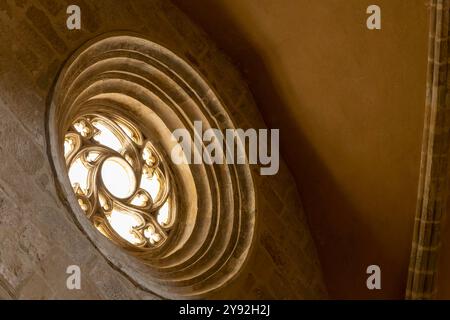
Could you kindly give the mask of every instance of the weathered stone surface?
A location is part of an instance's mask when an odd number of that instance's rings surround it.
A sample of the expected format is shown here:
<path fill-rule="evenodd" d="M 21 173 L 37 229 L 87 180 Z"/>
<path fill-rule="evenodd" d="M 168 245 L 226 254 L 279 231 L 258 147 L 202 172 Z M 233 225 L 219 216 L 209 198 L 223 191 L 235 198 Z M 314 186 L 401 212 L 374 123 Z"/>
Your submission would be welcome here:
<path fill-rule="evenodd" d="M 119 274 L 111 269 L 105 262 L 98 262 L 91 271 L 89 275 L 93 280 L 94 283 L 100 291 L 103 298 L 107 299 L 120 300 L 133 299 L 137 298 L 134 287 Z"/>
<path fill-rule="evenodd" d="M 19 299 L 34 300 L 38 300 L 51 299 L 54 294 L 53 290 L 49 287 L 46 281 L 42 276 L 35 272 L 30 278 L 25 285 L 21 290 L 19 297 Z"/>
<path fill-rule="evenodd" d="M 11 300 L 12 298 L 8 291 L 4 288 L 2 286 L 0 282 L 0 300 Z"/>
<path fill-rule="evenodd" d="M 59 36 L 53 27 L 51 22 L 47 16 L 44 11 L 41 10 L 35 6 L 32 6 L 27 10 L 26 14 L 28 18 L 33 24 L 40 32 L 42 34 L 44 34 L 49 41 L 51 46 L 60 54 L 67 52 L 67 47 L 63 40 Z"/>
<path fill-rule="evenodd" d="M 1 187 L 0 189 L 0 232 L 7 229 L 12 229 L 20 227 L 20 224 L 23 218 L 23 217 L 18 207 L 10 197 L 6 193 Z"/>
<path fill-rule="evenodd" d="M 25 173 L 32 174 L 39 170 L 43 166 L 44 160 L 44 154 L 33 141 L 31 137 L 24 131 L 21 125 L 6 108 L 5 109 L 0 102 L 0 111 L 2 115 L 0 119 L 0 139 L 2 142 L 0 152 L 5 154 L 5 157 L 9 157 L 13 156 Z"/>
<path fill-rule="evenodd" d="M 0 277 L 4 279 L 8 284 L 10 286 L 15 289 L 25 281 L 33 272 L 36 267 L 36 265 L 31 257 L 30 257 L 20 248 L 19 243 L 18 235 L 10 231 L 3 231 L 0 237 L 0 246 L 3 250 L 0 250 Z"/>
<path fill-rule="evenodd" d="M 48 238 L 44 237 L 38 228 L 32 223 L 28 223 L 28 224 L 21 228 L 19 240 L 19 245 L 22 251 L 28 255 L 32 261 L 33 260 L 38 265 L 45 257 L 50 249 L 51 244 Z"/>
<path fill-rule="evenodd" d="M 51 289 L 53 292 L 52 299 L 99 299 L 100 297 L 96 288 L 92 283 L 89 275 L 89 271 L 92 266 L 88 263 L 84 263 L 76 258 L 73 257 L 66 254 L 66 249 L 61 249 L 60 247 L 56 247 L 45 261 L 41 264 L 40 269 L 41 275 L 45 282 Z M 67 279 L 71 275 L 67 273 L 67 268 L 72 265 L 80 266 L 80 289 L 69 289 L 67 286 Z"/>

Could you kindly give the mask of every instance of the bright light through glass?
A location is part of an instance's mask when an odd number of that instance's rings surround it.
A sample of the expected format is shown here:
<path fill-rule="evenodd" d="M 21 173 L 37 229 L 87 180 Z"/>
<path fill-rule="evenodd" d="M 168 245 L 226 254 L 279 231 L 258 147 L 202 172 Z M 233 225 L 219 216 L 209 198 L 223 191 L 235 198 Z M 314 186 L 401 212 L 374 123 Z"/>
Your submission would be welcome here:
<path fill-rule="evenodd" d="M 149 225 L 144 231 L 144 236 L 149 239 L 149 241 L 153 244 L 158 242 L 161 240 L 161 236 L 156 232 L 154 227 L 151 225 Z"/>
<path fill-rule="evenodd" d="M 99 134 L 98 132 L 94 137 L 94 140 L 101 144 L 110 148 L 118 152 L 122 151 L 122 145 L 120 141 L 113 132 L 100 122 L 94 122 L 93 125 L 95 127 L 99 130 Z"/>
<path fill-rule="evenodd" d="M 88 187 L 88 170 L 83 164 L 81 160 L 82 159 L 77 159 L 70 167 L 68 174 L 72 185 L 74 188 L 78 185 L 83 193 L 87 195 Z"/>
<path fill-rule="evenodd" d="M 81 134 L 81 135 L 85 137 L 90 133 L 90 129 L 89 128 L 84 120 L 81 120 L 81 121 L 74 124 L 74 126 L 77 132 Z"/>
<path fill-rule="evenodd" d="M 136 142 L 136 140 L 134 136 L 133 132 L 128 126 L 123 123 L 119 122 L 117 122 L 117 123 L 125 133 L 130 139 Z"/>
<path fill-rule="evenodd" d="M 140 187 L 148 192 L 154 201 L 156 200 L 158 195 L 160 191 L 161 186 L 156 173 L 155 173 L 150 177 L 149 177 L 145 174 L 143 174 L 141 180 Z"/>
<path fill-rule="evenodd" d="M 137 237 L 132 231 L 134 227 L 140 226 L 143 222 L 138 216 L 131 213 L 113 209 L 111 213 L 107 217 L 108 221 L 113 229 L 124 239 L 132 244 L 138 244 L 143 241 Z"/>
<path fill-rule="evenodd" d="M 139 194 L 133 198 L 131 202 L 132 205 L 143 207 L 147 205 L 149 201 L 148 196 L 147 196 L 144 194 Z"/>
<path fill-rule="evenodd" d="M 74 142 L 72 138 L 66 138 L 64 142 L 64 156 L 66 157 L 73 151 L 74 147 Z"/>
<path fill-rule="evenodd" d="M 136 181 L 135 176 L 132 169 L 128 163 L 124 160 L 120 158 L 116 157 L 111 157 L 104 161 L 101 170 L 101 174 L 103 182 L 105 186 L 110 193 L 118 198 L 126 198 L 132 195 L 135 189 L 136 185 Z"/>
<path fill-rule="evenodd" d="M 170 222 L 170 217 L 169 213 L 170 209 L 169 201 L 166 201 L 164 205 L 160 208 L 158 212 L 157 219 L 158 223 L 163 226 L 167 226 Z"/>
<path fill-rule="evenodd" d="M 90 151 L 86 157 L 86 160 L 89 162 L 94 162 L 99 158 L 100 154 L 100 153 L 92 151 L 91 152 Z"/>
<path fill-rule="evenodd" d="M 88 218 L 101 233 L 117 244 L 128 249 L 133 246 L 146 251 L 154 248 L 165 241 L 176 220 L 174 212 L 174 195 L 169 183 L 170 177 L 159 151 L 134 123 L 117 114 L 102 113 L 82 114 L 75 120 L 64 137 L 64 154 L 68 169 L 68 175 L 80 207 L 85 213 Z"/>

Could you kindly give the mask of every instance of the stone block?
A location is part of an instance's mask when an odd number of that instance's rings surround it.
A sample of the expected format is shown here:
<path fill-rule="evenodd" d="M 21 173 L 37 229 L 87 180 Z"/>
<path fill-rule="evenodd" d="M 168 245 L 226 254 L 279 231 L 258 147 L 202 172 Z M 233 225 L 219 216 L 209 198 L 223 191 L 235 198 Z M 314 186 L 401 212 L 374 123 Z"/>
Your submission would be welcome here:
<path fill-rule="evenodd" d="M 49 251 L 52 244 L 48 238 L 43 236 L 39 229 L 34 224 L 29 222 L 25 222 L 25 225 L 19 229 L 19 245 L 22 251 L 28 255 L 33 262 L 37 264 L 45 258 Z"/>
<path fill-rule="evenodd" d="M 92 282 L 89 273 L 91 266 L 87 264 L 83 264 L 82 262 L 68 254 L 71 251 L 65 248 L 55 247 L 46 260 L 41 263 L 40 268 L 44 280 L 46 284 L 54 293 L 53 299 L 100 299 L 97 288 Z M 81 285 L 80 289 L 72 289 L 67 288 L 67 280 L 70 275 L 66 273 L 67 269 L 71 265 L 76 265 L 80 267 Z"/>
<path fill-rule="evenodd" d="M 102 297 L 106 299 L 115 300 L 119 300 L 136 299 L 137 297 L 133 285 L 127 280 L 117 272 L 112 270 L 105 262 L 99 261 L 94 267 L 91 271 L 89 275 L 93 280 L 94 283 L 101 293 Z"/>
<path fill-rule="evenodd" d="M 36 267 L 31 257 L 25 253 L 20 249 L 18 235 L 10 231 L 5 231 L 0 234 L 0 278 L 3 278 L 11 288 L 16 289 L 33 273 Z"/>
<path fill-rule="evenodd" d="M 21 123 L 11 115 L 4 105 L 0 104 L 0 113 L 3 115 L 0 118 L 0 138 L 2 142 L 0 149 L 1 157 L 6 158 L 10 157 L 15 159 L 22 169 L 24 173 L 31 175 L 40 170 L 44 162 L 44 156 L 42 152 L 28 134 L 24 130 Z"/>

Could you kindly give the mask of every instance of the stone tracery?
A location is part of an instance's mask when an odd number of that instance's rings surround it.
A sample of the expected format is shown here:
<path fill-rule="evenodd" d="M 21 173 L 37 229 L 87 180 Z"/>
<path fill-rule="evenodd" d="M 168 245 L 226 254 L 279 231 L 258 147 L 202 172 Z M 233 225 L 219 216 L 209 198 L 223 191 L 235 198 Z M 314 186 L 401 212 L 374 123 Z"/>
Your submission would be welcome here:
<path fill-rule="evenodd" d="M 128 249 L 143 251 L 149 250 L 163 243 L 170 233 L 170 228 L 174 221 L 174 207 L 171 201 L 174 196 L 171 189 L 170 174 L 166 164 L 162 162 L 161 157 L 150 141 L 144 137 L 138 128 L 129 121 L 116 114 L 112 116 L 101 114 L 88 114 L 76 119 L 65 136 L 64 145 L 64 152 L 70 179 L 79 203 L 88 218 L 101 233 L 121 246 Z"/>

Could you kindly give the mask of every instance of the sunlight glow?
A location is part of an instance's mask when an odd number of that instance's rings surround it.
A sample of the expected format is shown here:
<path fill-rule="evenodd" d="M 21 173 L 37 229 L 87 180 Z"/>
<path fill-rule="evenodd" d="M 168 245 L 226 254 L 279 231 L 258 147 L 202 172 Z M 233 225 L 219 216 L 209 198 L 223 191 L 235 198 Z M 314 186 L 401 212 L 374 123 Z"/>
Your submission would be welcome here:
<path fill-rule="evenodd" d="M 143 241 L 133 233 L 133 227 L 137 227 L 143 223 L 143 221 L 139 216 L 127 211 L 127 212 L 115 209 L 113 209 L 111 214 L 107 215 L 107 219 L 113 229 L 124 239 L 132 244 L 139 244 Z"/>
<path fill-rule="evenodd" d="M 140 188 L 141 188 L 145 190 L 149 193 L 153 200 L 155 202 L 159 194 L 161 187 L 161 186 L 160 182 L 156 173 L 154 173 L 150 178 L 147 174 L 143 174 L 141 179 Z"/>
<path fill-rule="evenodd" d="M 157 219 L 158 223 L 162 226 L 167 226 L 170 222 L 170 217 L 169 213 L 170 211 L 170 207 L 169 200 L 167 200 L 164 204 L 159 210 L 158 212 Z"/>
<path fill-rule="evenodd" d="M 65 134 L 63 150 L 66 163 L 68 176 L 80 208 L 99 231 L 120 246 L 130 250 L 134 246 L 140 250 L 151 250 L 166 241 L 176 220 L 174 196 L 171 188 L 170 177 L 164 160 L 159 151 L 135 124 L 118 114 L 104 112 L 81 115 L 77 117 Z"/>
<path fill-rule="evenodd" d="M 107 201 L 105 196 L 101 193 L 99 193 L 98 196 L 100 206 L 106 211 L 109 211 L 110 210 L 110 206 Z"/>
<path fill-rule="evenodd" d="M 105 186 L 111 194 L 119 198 L 126 198 L 132 195 L 135 189 L 136 185 L 136 179 L 133 171 L 129 164 L 124 160 L 118 157 L 111 157 L 104 161 L 101 170 L 101 174 L 103 182 Z"/>
<path fill-rule="evenodd" d="M 149 202 L 148 196 L 146 196 L 146 195 L 142 193 L 137 195 L 132 199 L 131 204 L 136 206 L 143 207 L 147 206 Z"/>
<path fill-rule="evenodd" d="M 94 140 L 98 142 L 98 143 L 110 148 L 118 152 L 120 152 L 121 151 L 123 147 L 120 141 L 112 131 L 106 126 L 103 123 L 99 122 L 94 122 L 93 125 L 95 127 L 100 131 L 94 136 Z"/>
<path fill-rule="evenodd" d="M 86 160 L 91 163 L 95 162 L 98 158 L 99 158 L 100 154 L 99 152 L 91 151 L 91 153 L 90 151 L 86 157 Z"/>
<path fill-rule="evenodd" d="M 69 169 L 68 175 L 73 188 L 76 189 L 77 186 L 79 186 L 81 190 L 84 194 L 88 194 L 88 177 L 89 171 L 84 165 L 80 159 L 75 160 Z"/>
<path fill-rule="evenodd" d="M 82 135 L 84 137 L 88 136 L 89 135 L 91 131 L 84 120 L 80 120 L 79 122 L 74 123 L 74 127 L 76 131 Z"/>
<path fill-rule="evenodd" d="M 64 157 L 66 157 L 73 151 L 74 147 L 74 142 L 72 138 L 68 137 L 66 137 L 64 141 Z"/>
<path fill-rule="evenodd" d="M 149 148 L 147 146 L 143 151 L 142 156 L 143 160 L 149 165 L 151 166 L 155 164 L 156 160 L 156 159 Z"/>
<path fill-rule="evenodd" d="M 161 239 L 161 238 L 160 234 L 156 233 L 154 226 L 150 225 L 144 231 L 144 235 L 150 242 L 152 244 L 159 242 Z"/>
<path fill-rule="evenodd" d="M 125 124 L 121 122 L 116 122 L 128 137 L 133 141 L 137 143 L 137 140 L 135 136 L 134 135 L 133 131 Z"/>

